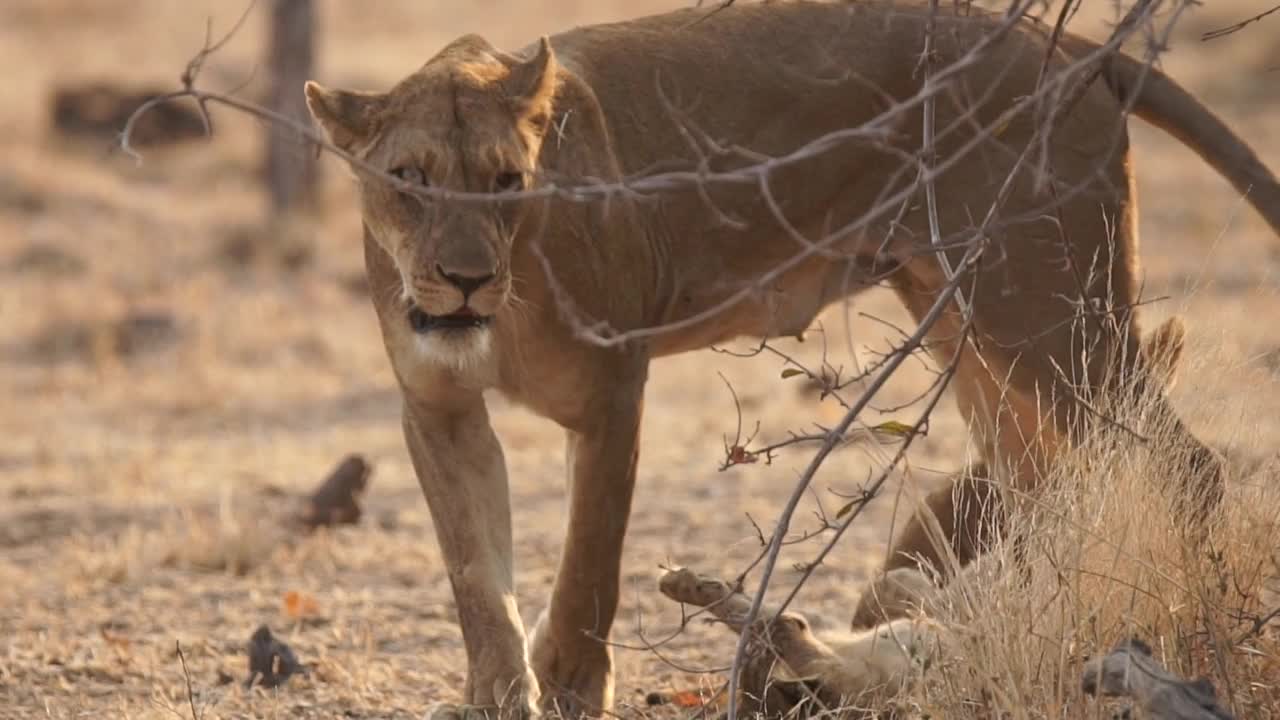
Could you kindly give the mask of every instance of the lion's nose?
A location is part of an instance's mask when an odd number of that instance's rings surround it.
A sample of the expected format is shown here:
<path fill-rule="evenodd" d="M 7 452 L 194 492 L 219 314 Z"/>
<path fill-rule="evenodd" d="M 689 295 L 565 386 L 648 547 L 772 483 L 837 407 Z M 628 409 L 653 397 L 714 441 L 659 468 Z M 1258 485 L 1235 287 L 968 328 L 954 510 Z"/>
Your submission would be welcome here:
<path fill-rule="evenodd" d="M 495 275 L 491 273 L 482 275 L 470 275 L 447 271 L 444 267 L 437 265 L 437 271 L 444 279 L 462 292 L 464 298 L 469 298 L 472 293 L 494 280 Z"/>

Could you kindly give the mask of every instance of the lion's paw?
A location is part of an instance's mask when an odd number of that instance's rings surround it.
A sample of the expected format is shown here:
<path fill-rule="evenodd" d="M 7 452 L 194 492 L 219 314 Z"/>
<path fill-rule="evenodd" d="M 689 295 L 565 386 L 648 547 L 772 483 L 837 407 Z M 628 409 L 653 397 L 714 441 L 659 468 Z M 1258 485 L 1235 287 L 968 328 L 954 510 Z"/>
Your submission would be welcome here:
<path fill-rule="evenodd" d="M 465 702 L 457 704 L 438 702 L 428 710 L 424 720 L 536 720 L 539 716 L 538 704 L 539 690 L 535 677 L 529 667 L 515 673 L 502 673 L 497 677 L 482 672 L 469 680 L 468 685 L 471 689 Z"/>
<path fill-rule="evenodd" d="M 902 567 L 885 572 L 867 588 L 860 599 L 851 622 L 851 627 L 855 630 L 869 628 L 907 616 L 913 611 L 923 610 L 929 615 L 940 591 L 936 585 L 922 572 L 914 568 Z"/>
<path fill-rule="evenodd" d="M 664 571 L 659 580 L 659 589 L 666 597 L 681 603 L 702 607 L 712 606 L 722 602 L 734 595 L 736 591 L 729 584 L 717 578 L 699 574 L 687 568 L 675 568 Z"/>
<path fill-rule="evenodd" d="M 551 629 L 548 615 L 545 611 L 539 619 L 531 636 L 531 663 L 538 678 L 542 696 L 541 707 L 543 711 L 565 718 L 598 717 L 612 706 L 614 689 L 612 652 L 604 642 L 574 632 L 565 637 L 557 637 Z"/>
<path fill-rule="evenodd" d="M 539 714 L 536 708 L 530 705 L 502 708 L 495 705 L 480 705 L 437 703 L 427 711 L 424 720 L 536 720 Z"/>

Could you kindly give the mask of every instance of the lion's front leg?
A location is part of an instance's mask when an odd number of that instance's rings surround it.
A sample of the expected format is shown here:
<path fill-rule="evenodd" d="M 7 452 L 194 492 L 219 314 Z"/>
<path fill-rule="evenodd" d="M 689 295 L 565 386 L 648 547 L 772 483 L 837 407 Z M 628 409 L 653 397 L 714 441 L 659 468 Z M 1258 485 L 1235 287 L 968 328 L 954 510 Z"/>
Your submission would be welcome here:
<path fill-rule="evenodd" d="M 536 716 L 538 687 L 528 661 L 524 631 L 514 596 L 511 522 L 505 462 L 501 447 L 491 428 L 483 401 L 478 395 L 462 407 L 452 407 L 446 412 L 406 403 L 404 429 L 413 464 L 428 503 L 454 594 L 468 661 L 467 680 L 461 706 L 438 706 L 432 717 L 445 718 L 479 716 L 518 719 Z"/>
<path fill-rule="evenodd" d="M 568 441 L 569 492 L 570 497 L 567 533 L 550 603 L 533 632 L 531 658 L 542 688 L 544 709 L 555 709 L 565 717 L 597 716 L 610 709 L 613 698 L 612 653 L 607 641 L 617 607 L 623 542 L 628 520 L 636 470 L 640 421 L 642 412 L 643 369 L 631 375 L 616 375 L 609 399 L 603 403 L 590 428 L 580 432 L 570 431 Z"/>

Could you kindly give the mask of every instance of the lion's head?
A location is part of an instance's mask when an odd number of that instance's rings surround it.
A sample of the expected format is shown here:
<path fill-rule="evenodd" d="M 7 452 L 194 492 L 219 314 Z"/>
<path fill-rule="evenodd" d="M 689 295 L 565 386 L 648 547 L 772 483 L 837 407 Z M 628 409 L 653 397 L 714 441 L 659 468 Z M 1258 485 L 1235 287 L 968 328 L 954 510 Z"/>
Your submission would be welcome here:
<path fill-rule="evenodd" d="M 309 110 L 329 141 L 366 165 L 387 172 L 406 183 L 468 193 L 500 193 L 524 189 L 531 184 L 557 84 L 558 64 L 545 37 L 531 58 L 521 59 L 498 51 L 474 34 L 455 41 L 385 94 L 328 89 L 309 81 L 305 89 Z M 535 204 L 508 196 L 482 201 L 459 199 L 444 201 L 406 193 L 358 165 L 352 167 L 359 184 L 364 225 L 393 261 L 401 279 L 405 321 L 419 337 L 418 347 L 429 356 L 451 364 L 487 350 L 491 319 L 511 300 L 511 243 Z"/>

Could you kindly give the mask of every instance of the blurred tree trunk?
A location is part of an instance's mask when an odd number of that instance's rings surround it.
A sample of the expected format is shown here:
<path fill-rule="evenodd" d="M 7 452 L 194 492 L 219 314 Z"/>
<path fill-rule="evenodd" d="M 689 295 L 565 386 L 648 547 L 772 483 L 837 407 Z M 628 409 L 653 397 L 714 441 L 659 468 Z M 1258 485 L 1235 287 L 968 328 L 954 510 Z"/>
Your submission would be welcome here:
<path fill-rule="evenodd" d="M 268 108 L 309 127 L 311 122 L 305 103 L 303 87 L 305 81 L 313 76 L 315 13 L 313 0 L 272 0 L 267 68 L 269 73 Z M 315 151 L 296 131 L 269 124 L 267 135 L 265 174 L 270 196 L 272 216 L 278 218 L 298 209 L 313 208 L 318 184 L 318 166 Z"/>

